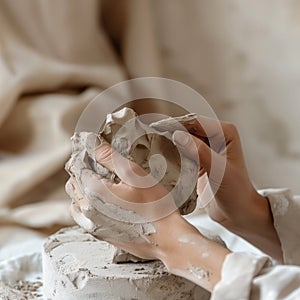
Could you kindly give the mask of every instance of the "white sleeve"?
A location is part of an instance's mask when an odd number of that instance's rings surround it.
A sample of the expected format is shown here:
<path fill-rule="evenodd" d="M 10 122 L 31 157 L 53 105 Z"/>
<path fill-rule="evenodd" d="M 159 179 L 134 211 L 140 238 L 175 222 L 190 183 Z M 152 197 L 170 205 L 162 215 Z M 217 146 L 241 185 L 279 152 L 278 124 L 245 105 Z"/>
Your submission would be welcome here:
<path fill-rule="evenodd" d="M 290 190 L 286 189 L 268 189 L 259 191 L 262 195 L 268 198 L 271 208 L 273 216 L 274 222 L 274 226 L 278 234 L 280 240 L 283 253 L 284 262 L 285 264 L 298 265 L 300 266 L 300 230 L 299 226 L 300 216 L 300 196 L 293 196 Z"/>
<path fill-rule="evenodd" d="M 300 215 L 300 197 L 293 197 L 290 191 L 286 189 L 270 189 L 259 192 L 263 195 L 266 196 L 269 200 L 274 219 L 274 225 L 278 233 L 280 239 L 283 252 L 285 265 L 277 265 L 267 256 L 262 256 L 249 253 L 232 253 L 227 256 L 223 264 L 221 281 L 216 286 L 212 294 L 211 300 L 244 300 L 248 299 L 257 300 L 276 300 L 281 299 L 292 300 L 300 299 L 300 267 L 296 266 L 300 264 L 300 232 L 298 222 Z"/>

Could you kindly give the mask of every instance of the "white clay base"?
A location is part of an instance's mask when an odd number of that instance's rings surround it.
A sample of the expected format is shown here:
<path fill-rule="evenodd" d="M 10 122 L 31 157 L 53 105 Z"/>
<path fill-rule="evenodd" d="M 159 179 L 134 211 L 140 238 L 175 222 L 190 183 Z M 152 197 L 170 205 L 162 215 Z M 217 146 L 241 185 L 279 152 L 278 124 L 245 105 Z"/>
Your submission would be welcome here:
<path fill-rule="evenodd" d="M 45 299 L 83 300 L 96 299 L 115 300 L 120 299 L 125 300 L 188 299 L 195 299 L 199 300 L 209 299 L 209 293 L 191 282 L 180 277 L 175 276 L 168 273 L 163 264 L 159 261 L 140 263 L 128 263 L 116 264 L 112 262 L 114 254 L 116 248 L 106 242 L 97 240 L 91 235 L 78 227 L 70 227 L 62 229 L 48 238 L 44 245 L 43 254 L 43 269 L 44 291 Z"/>

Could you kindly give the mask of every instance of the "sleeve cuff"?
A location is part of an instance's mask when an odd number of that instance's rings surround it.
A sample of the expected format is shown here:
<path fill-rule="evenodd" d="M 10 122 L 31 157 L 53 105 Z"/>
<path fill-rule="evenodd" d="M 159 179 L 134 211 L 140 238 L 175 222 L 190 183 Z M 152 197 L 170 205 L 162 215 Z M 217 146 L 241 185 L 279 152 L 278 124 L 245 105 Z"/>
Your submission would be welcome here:
<path fill-rule="evenodd" d="M 259 193 L 268 199 L 271 209 L 273 216 L 274 221 L 274 226 L 278 234 L 281 243 L 281 247 L 283 252 L 284 264 L 295 264 L 300 265 L 300 255 L 299 251 L 300 245 L 299 216 L 300 218 L 300 203 L 299 198 L 293 196 L 289 189 L 267 189 L 265 190 L 260 190 Z"/>
<path fill-rule="evenodd" d="M 267 265 L 271 265 L 271 260 L 266 256 L 261 256 L 253 254 L 247 253 L 232 253 L 227 255 L 223 264 L 221 277 L 221 281 L 216 285 L 212 293 L 211 300 L 231 300 L 235 299 L 242 300 L 246 300 L 250 299 L 250 294 L 252 286 L 253 278 L 258 275 L 263 268 Z"/>

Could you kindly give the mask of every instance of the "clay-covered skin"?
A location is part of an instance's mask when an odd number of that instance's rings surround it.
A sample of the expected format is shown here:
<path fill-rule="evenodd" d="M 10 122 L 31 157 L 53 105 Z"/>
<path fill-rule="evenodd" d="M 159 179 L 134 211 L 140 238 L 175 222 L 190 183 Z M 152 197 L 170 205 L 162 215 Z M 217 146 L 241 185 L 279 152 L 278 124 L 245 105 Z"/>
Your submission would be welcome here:
<path fill-rule="evenodd" d="M 126 107 L 121 110 L 108 115 L 105 124 L 100 132 L 100 136 L 112 145 L 112 147 L 125 157 L 135 162 L 139 165 L 149 174 L 171 192 L 175 202 L 180 211 L 184 215 L 189 214 L 195 209 L 197 196 L 196 189 L 198 170 L 197 164 L 192 160 L 180 154 L 176 147 L 172 141 L 172 132 L 176 130 L 185 130 L 184 126 L 194 124 L 198 117 L 194 114 L 189 114 L 184 116 L 173 118 L 168 118 L 146 125 L 140 120 L 132 109 Z"/>
<path fill-rule="evenodd" d="M 97 145 L 104 141 L 110 143 L 114 149 L 126 158 L 137 163 L 169 192 L 171 200 L 176 204 L 166 211 L 165 215 L 179 208 L 181 214 L 187 214 L 192 212 L 196 205 L 196 184 L 198 172 L 198 167 L 195 162 L 179 154 L 171 139 L 171 132 L 186 125 L 194 123 L 197 117 L 193 114 L 181 117 L 164 119 L 149 126 L 137 119 L 134 111 L 128 108 L 124 108 L 119 111 L 108 115 L 106 121 L 99 135 L 91 132 L 77 132 L 72 138 L 73 151 L 70 159 L 66 165 L 66 169 L 81 190 L 79 194 L 71 183 L 65 187 L 73 200 L 81 200 L 83 194 L 87 199 L 84 212 L 80 209 L 80 205 L 73 205 L 72 210 L 78 210 L 76 221 L 87 230 L 100 239 L 109 240 L 112 236 L 120 242 L 130 242 L 135 239 L 141 238 L 147 241 L 147 236 L 155 232 L 154 226 L 145 216 L 129 206 L 122 207 L 122 204 L 108 202 L 97 193 L 97 183 L 104 178 L 113 182 L 117 182 L 121 180 L 117 175 L 96 161 L 94 151 Z M 122 254 L 115 260 L 127 260 L 133 257 Z M 96 182 L 95 186 L 91 186 L 90 182 Z"/>
<path fill-rule="evenodd" d="M 154 129 L 138 120 L 134 111 L 128 108 L 123 108 L 122 110 L 107 116 L 107 120 L 99 136 L 91 132 L 76 132 L 72 138 L 73 151 L 70 159 L 66 165 L 66 169 L 84 191 L 82 191 L 94 205 L 85 215 L 91 213 L 99 215 L 99 224 L 91 223 L 83 217 L 81 221 L 86 221 L 86 227 L 90 232 L 95 233 L 100 229 L 104 239 L 111 234 L 109 227 L 107 223 L 119 224 L 121 226 L 117 233 L 122 241 L 128 241 L 142 234 L 146 235 L 154 232 L 152 225 L 135 212 L 121 207 L 112 203 L 108 203 L 96 194 L 97 187 L 91 188 L 87 187 L 86 182 L 104 178 L 116 182 L 120 180 L 117 175 L 98 163 L 94 157 L 94 149 L 100 142 L 99 137 L 110 143 L 112 147 L 125 157 L 139 164 L 147 173 L 151 172 L 151 176 L 158 181 L 168 190 L 182 214 L 187 214 L 193 211 L 196 205 L 196 184 L 198 168 L 195 162 L 179 154 L 171 140 L 171 133 Z M 169 121 L 171 128 L 178 129 L 180 121 L 189 123 L 195 120 L 194 116 L 178 118 L 176 122 L 172 119 L 163 120 L 153 125 L 165 127 Z M 67 192 L 76 200 L 76 191 L 70 183 L 67 187 Z M 131 230 L 124 230 L 128 223 Z M 112 221 L 108 216 L 117 219 Z M 164 157 L 165 165 L 161 163 Z M 118 222 L 120 219 L 126 223 Z"/>
<path fill-rule="evenodd" d="M 147 300 L 154 299 L 165 299 L 208 300 L 210 297 L 209 293 L 190 281 L 177 276 L 171 275 L 161 261 L 155 261 L 144 263 L 136 263 L 116 264 L 112 262 L 116 249 L 113 245 L 95 238 L 81 228 L 76 226 L 62 229 L 49 237 L 45 242 L 43 250 L 43 260 L 44 292 L 47 299 L 67 300 L 84 299 L 108 299 L 112 300 L 119 299 L 143 299 Z"/>
<path fill-rule="evenodd" d="M 131 129 L 119 124 L 120 130 L 112 131 L 108 124 L 113 120 L 115 125 L 117 119 L 122 117 L 125 111 L 121 111 L 120 115 L 109 115 L 101 136 L 102 139 L 106 138 L 106 142 L 102 142 L 98 147 L 98 135 L 89 133 L 81 133 L 74 136 L 77 140 L 71 159 L 67 164 L 67 168 L 72 176 L 67 187 L 68 192 L 73 200 L 71 213 L 77 223 L 95 236 L 125 250 L 134 255 L 147 259 L 160 259 L 171 273 L 184 277 L 206 289 L 211 291 L 220 278 L 222 264 L 229 251 L 222 246 L 208 239 L 182 217 L 178 208 L 175 191 L 181 196 L 183 191 L 188 187 L 195 192 L 196 184 L 192 185 L 191 180 L 197 180 L 198 168 L 194 160 L 186 160 L 179 172 L 182 178 L 180 182 L 185 184 L 182 189 L 173 188 L 171 194 L 162 183 L 164 178 L 170 178 L 175 172 L 170 172 L 164 177 L 153 175 L 161 172 L 153 172 L 163 164 L 160 156 L 145 156 L 147 142 L 152 141 L 153 129 L 137 120 L 130 122 Z M 145 139 L 145 134 L 141 134 L 142 142 L 135 150 L 143 150 L 136 157 L 137 163 L 133 162 L 130 144 L 124 140 L 124 130 L 128 132 L 129 138 L 136 138 L 136 133 L 145 133 L 145 128 L 150 129 Z M 132 180 L 138 174 L 138 183 L 143 183 L 146 187 L 135 187 L 136 180 Z M 170 161 L 176 161 L 176 155 L 170 151 Z M 153 212 L 161 216 L 159 218 L 149 218 Z M 155 135 L 171 135 L 171 133 L 160 132 Z M 169 163 L 166 159 L 164 170 L 168 170 Z M 144 158 L 148 158 L 149 164 L 143 165 Z M 161 209 L 166 208 L 171 210 L 162 213 Z M 112 132 L 111 147 L 109 136 Z M 148 174 L 147 170 L 150 170 L 153 177 Z M 154 154 L 158 153 L 154 151 L 148 151 Z M 184 168 L 191 165 L 193 168 Z M 118 145 L 123 145 L 119 150 Z M 149 181 L 152 185 L 148 188 Z M 189 122 L 192 116 L 188 116 Z M 126 201 L 120 201 L 120 197 Z M 161 199 L 167 200 L 161 203 Z M 146 206 L 150 209 L 142 209 Z"/>

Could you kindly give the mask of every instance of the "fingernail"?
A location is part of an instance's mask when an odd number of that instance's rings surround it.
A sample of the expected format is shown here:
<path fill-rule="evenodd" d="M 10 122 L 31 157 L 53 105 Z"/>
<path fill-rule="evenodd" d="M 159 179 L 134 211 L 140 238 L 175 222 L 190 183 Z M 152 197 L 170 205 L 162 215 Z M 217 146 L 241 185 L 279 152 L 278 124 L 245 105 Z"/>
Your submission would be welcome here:
<path fill-rule="evenodd" d="M 174 132 L 172 137 L 173 143 L 174 143 L 180 146 L 186 146 L 188 143 L 190 138 L 189 134 L 183 131 L 178 131 L 178 130 Z"/>

